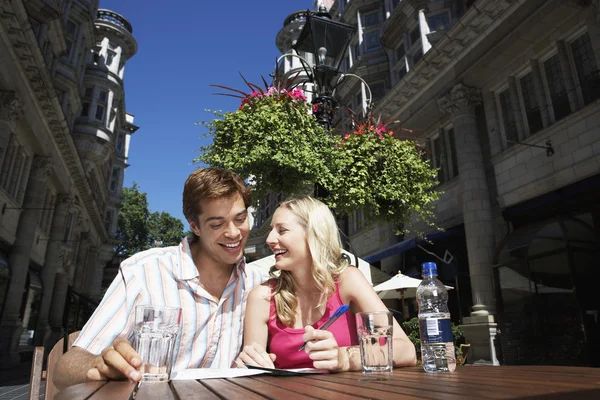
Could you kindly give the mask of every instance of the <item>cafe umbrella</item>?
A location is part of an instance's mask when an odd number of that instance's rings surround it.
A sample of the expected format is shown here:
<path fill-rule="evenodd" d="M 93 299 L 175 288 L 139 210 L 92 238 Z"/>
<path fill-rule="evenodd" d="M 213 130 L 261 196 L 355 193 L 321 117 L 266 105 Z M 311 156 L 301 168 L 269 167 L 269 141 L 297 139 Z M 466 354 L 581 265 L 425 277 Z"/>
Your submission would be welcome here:
<path fill-rule="evenodd" d="M 416 290 L 422 280 L 407 276 L 401 273 L 399 273 L 390 279 L 374 287 L 374 289 L 378 294 L 381 299 L 394 299 L 401 298 L 402 302 L 402 311 L 405 316 L 405 307 L 404 302 L 405 298 L 416 298 Z M 453 287 L 445 285 L 448 290 L 453 289 Z"/>

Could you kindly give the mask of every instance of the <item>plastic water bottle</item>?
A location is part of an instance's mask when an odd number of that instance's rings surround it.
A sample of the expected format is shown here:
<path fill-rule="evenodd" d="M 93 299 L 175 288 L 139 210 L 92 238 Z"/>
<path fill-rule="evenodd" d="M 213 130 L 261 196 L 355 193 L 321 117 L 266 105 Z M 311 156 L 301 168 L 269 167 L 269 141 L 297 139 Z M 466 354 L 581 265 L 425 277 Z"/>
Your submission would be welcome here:
<path fill-rule="evenodd" d="M 456 361 L 451 324 L 450 315 L 447 304 L 448 296 L 446 288 L 437 278 L 437 265 L 433 262 L 426 262 L 422 264 L 423 280 L 417 288 L 417 300 L 419 308 L 418 316 L 419 321 L 422 363 L 425 372 L 453 372 L 456 367 Z"/>

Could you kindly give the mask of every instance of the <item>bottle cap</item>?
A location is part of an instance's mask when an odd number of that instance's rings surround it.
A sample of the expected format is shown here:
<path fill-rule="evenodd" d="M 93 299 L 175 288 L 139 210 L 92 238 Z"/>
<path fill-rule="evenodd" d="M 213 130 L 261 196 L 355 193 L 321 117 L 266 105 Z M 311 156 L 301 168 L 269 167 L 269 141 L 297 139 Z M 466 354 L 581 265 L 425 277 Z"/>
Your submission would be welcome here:
<path fill-rule="evenodd" d="M 437 267 L 435 262 L 424 262 L 422 265 L 422 274 L 425 275 L 437 274 Z"/>

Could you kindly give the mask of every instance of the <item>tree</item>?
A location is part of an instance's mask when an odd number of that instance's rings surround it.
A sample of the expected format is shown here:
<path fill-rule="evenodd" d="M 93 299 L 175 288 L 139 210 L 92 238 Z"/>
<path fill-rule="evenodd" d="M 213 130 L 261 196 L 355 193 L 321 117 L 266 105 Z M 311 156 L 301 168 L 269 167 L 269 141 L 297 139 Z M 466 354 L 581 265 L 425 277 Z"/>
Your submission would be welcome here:
<path fill-rule="evenodd" d="M 180 220 L 165 212 L 150 212 L 146 193 L 139 190 L 139 186 L 134 182 L 131 188 L 123 188 L 121 204 L 118 220 L 118 225 L 116 238 L 120 242 L 115 248 L 115 255 L 126 257 L 158 245 L 163 246 L 177 245 L 184 236 L 183 230 L 184 226 Z"/>

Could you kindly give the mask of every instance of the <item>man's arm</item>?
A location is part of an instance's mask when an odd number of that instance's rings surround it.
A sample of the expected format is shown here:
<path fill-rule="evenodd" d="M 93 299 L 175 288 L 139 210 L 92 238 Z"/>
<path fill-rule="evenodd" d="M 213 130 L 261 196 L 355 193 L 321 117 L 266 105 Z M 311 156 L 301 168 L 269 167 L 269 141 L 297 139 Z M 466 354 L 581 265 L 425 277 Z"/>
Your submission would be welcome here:
<path fill-rule="evenodd" d="M 53 375 L 53 381 L 59 390 L 69 386 L 87 381 L 87 373 L 92 367 L 94 360 L 97 356 L 79 347 L 73 347 L 66 353 L 60 357 L 55 366 L 55 371 Z"/>
<path fill-rule="evenodd" d="M 141 373 L 137 370 L 141 365 L 141 359 L 127 340 L 118 338 L 114 341 L 112 345 L 103 350 L 100 355 L 95 355 L 84 349 L 79 347 L 73 347 L 59 359 L 55 367 L 54 383 L 59 389 L 76 384 L 88 381 L 101 380 L 119 380 L 130 379 L 138 382 L 141 378 Z"/>

